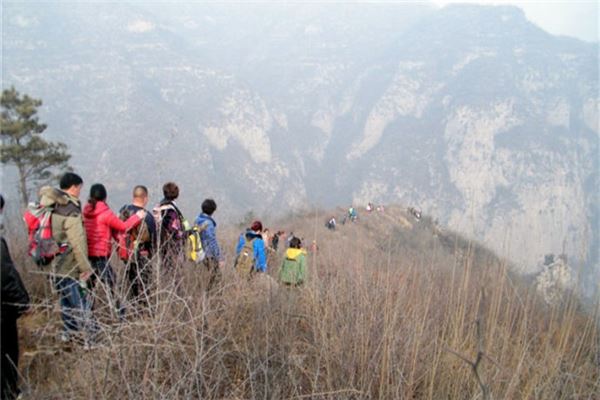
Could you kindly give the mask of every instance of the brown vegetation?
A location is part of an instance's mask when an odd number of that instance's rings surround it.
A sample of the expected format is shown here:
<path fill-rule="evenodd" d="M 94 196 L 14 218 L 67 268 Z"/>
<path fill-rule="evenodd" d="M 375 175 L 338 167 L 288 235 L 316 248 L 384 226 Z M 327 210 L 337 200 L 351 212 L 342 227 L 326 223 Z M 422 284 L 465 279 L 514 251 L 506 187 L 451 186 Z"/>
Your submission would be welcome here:
<path fill-rule="evenodd" d="M 509 274 L 507 265 L 488 252 L 453 234 L 437 232 L 427 217 L 418 222 L 402 214 L 414 226 L 410 229 L 396 222 L 401 210 L 388 208 L 385 215 L 371 214 L 331 232 L 322 227 L 326 216 L 318 213 L 291 218 L 282 228 L 303 234 L 307 242 L 318 240 L 319 252 L 309 254 L 310 282 L 299 290 L 272 285 L 266 278 L 249 283 L 237 279 L 229 261 L 225 269 L 221 291 L 205 294 L 206 271 L 191 265 L 181 266 L 181 284 L 177 287 L 168 281 L 148 299 L 150 306 L 137 316 L 131 311 L 125 323 L 120 323 L 99 298 L 98 309 L 103 329 L 103 347 L 85 353 L 78 345 L 61 345 L 56 339 L 61 324 L 55 299 L 41 291 L 44 286 L 42 275 L 23 274 L 30 289 L 35 287 L 36 311 L 21 321 L 23 385 L 32 398 L 79 398 L 112 399 L 132 398 L 275 399 L 336 399 L 481 398 L 483 386 L 492 398 L 551 398 L 555 399 L 594 398 L 600 391 L 598 306 L 593 315 L 583 313 L 574 297 L 554 308 L 544 305 L 534 291 Z M 226 250 L 233 251 L 236 231 L 222 231 L 221 240 Z M 276 276 L 278 260 L 269 266 L 271 275 Z M 473 372 L 481 378 L 481 387 Z"/>

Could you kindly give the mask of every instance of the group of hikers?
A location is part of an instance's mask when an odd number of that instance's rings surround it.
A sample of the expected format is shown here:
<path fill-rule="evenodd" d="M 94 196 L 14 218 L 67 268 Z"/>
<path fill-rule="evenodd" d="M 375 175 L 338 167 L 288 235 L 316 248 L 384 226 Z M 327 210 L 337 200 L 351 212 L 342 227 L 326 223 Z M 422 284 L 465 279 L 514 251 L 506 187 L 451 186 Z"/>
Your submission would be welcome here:
<path fill-rule="evenodd" d="M 342 226 L 347 222 L 345 221 L 356 222 L 358 219 L 358 213 L 356 209 L 351 205 L 347 210 L 342 219 Z M 325 224 L 325 227 L 332 231 L 335 231 L 337 226 L 337 221 L 334 215 L 331 215 Z M 365 209 L 368 214 L 375 210 L 379 212 L 383 213 L 385 210 L 383 205 L 379 205 L 376 207 L 369 201 Z"/>
<path fill-rule="evenodd" d="M 43 187 L 39 192 L 39 202 L 30 205 L 24 216 L 29 235 L 29 253 L 44 273 L 47 273 L 59 298 L 63 325 L 59 338 L 63 342 L 69 342 L 81 336 L 84 349 L 89 350 L 97 346 L 98 328 L 94 315 L 94 300 L 102 289 L 120 319 L 125 318 L 126 308 L 115 294 L 116 276 L 111 263 L 111 256 L 116 253 L 125 265 L 126 286 L 130 307 L 147 304 L 147 299 L 158 279 L 171 279 L 175 283 L 182 272 L 180 266 L 190 261 L 203 265 L 208 272 L 207 292 L 212 291 L 221 282 L 224 260 L 216 235 L 216 223 L 213 216 L 217 208 L 216 202 L 209 198 L 202 201 L 200 213 L 191 226 L 176 205 L 180 190 L 175 183 L 169 182 L 163 185 L 163 198 L 150 212 L 146 208 L 149 202 L 149 191 L 143 184 L 133 187 L 131 204 L 125 205 L 115 214 L 106 203 L 108 194 L 104 185 L 97 183 L 91 186 L 87 203 L 82 207 L 80 198 L 83 182 L 81 176 L 69 171 L 60 177 L 59 188 Z M 18 346 L 16 320 L 29 308 L 29 297 L 11 258 L 6 241 L 2 237 L 2 343 L 0 351 L 2 358 L 2 399 L 16 397 L 19 392 L 17 384 Z M 236 247 L 235 270 L 250 281 L 256 274 L 267 272 L 267 251 L 277 251 L 282 230 L 271 236 L 264 232 L 262 222 L 256 220 L 241 234 Z M 301 239 L 290 234 L 287 250 L 277 277 L 283 285 L 294 287 L 302 285 L 306 281 L 307 262 Z M 0 197 L 2 209 L 5 200 Z"/>

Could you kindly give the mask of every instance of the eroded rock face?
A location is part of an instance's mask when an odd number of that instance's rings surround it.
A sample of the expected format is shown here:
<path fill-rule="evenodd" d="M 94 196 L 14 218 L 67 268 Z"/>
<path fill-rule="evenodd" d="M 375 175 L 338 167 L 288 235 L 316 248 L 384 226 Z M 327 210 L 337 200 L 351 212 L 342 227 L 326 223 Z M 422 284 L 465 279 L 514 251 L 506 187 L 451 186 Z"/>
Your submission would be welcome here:
<path fill-rule="evenodd" d="M 128 201 L 132 185 L 146 183 L 157 201 L 163 181 L 176 180 L 181 188 L 180 204 L 188 215 L 196 214 L 203 196 L 217 197 L 221 218 L 235 220 L 250 209 L 267 216 L 294 208 L 362 203 L 415 205 L 444 224 L 485 243 L 530 273 L 542 255 L 560 249 L 569 255 L 572 265 L 584 265 L 599 279 L 600 208 L 598 45 L 549 35 L 531 24 L 516 7 L 453 6 L 442 9 L 404 4 L 349 4 L 340 11 L 337 4 L 241 6 L 187 3 L 178 7 L 87 4 L 10 4 L 5 5 L 6 22 L 3 36 L 4 82 L 44 101 L 41 119 L 49 124 L 49 136 L 68 142 L 74 165 L 88 182 L 100 181 L 110 187 L 114 207 Z"/>

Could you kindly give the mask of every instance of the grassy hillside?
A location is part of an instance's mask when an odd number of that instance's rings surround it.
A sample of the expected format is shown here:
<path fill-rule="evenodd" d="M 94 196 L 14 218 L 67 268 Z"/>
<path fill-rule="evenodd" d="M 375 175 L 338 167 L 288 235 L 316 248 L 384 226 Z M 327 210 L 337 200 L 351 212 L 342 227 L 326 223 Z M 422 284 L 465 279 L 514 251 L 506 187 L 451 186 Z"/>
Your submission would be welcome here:
<path fill-rule="evenodd" d="M 331 212 L 315 212 L 270 222 L 270 230 L 282 229 L 295 232 L 309 243 L 316 239 L 318 250 L 309 254 L 310 281 L 301 289 L 283 288 L 264 276 L 249 283 L 238 279 L 231 267 L 233 248 L 238 232 L 236 227 L 219 227 L 220 239 L 228 258 L 221 291 L 207 295 L 204 289 L 208 274 L 196 266 L 182 265 L 176 279 L 161 279 L 161 287 L 148 298 L 149 306 L 143 309 L 132 304 L 126 323 L 119 323 L 100 292 L 96 307 L 102 327 L 102 347 L 86 353 L 77 345 L 62 345 L 56 340 L 60 327 L 57 302 L 45 285 L 43 275 L 23 273 L 36 301 L 35 311 L 20 321 L 22 342 L 22 374 L 31 398 L 140 398 L 275 399 L 298 398 L 325 399 L 482 398 L 483 394 L 498 398 L 594 398 L 600 391 L 600 337 L 597 306 L 593 315 L 583 313 L 575 299 L 567 295 L 558 306 L 547 306 L 534 291 L 509 273 L 507 264 L 483 248 L 450 232 L 438 229 L 428 217 L 417 220 L 400 208 L 387 208 L 384 214 L 361 214 L 358 223 L 346 223 L 333 233 L 322 226 Z M 270 275 L 276 277 L 281 254 L 271 255 Z"/>

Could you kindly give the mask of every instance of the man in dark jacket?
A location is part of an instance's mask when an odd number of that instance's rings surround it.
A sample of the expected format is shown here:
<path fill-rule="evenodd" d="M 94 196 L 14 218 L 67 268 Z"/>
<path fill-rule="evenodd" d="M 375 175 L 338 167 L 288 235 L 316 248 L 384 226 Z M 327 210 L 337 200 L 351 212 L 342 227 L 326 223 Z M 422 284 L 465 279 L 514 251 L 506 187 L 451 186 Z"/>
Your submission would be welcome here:
<path fill-rule="evenodd" d="M 184 259 L 185 233 L 190 227 L 177 206 L 175 202 L 179 195 L 179 188 L 174 182 L 168 182 L 163 187 L 163 191 L 164 199 L 152 210 L 156 221 L 158 244 L 158 248 L 161 262 L 161 266 L 165 271 L 172 272 L 177 265 L 181 265 Z"/>
<path fill-rule="evenodd" d="M 145 303 L 144 294 L 150 284 L 149 279 L 151 272 L 151 268 L 150 261 L 154 254 L 156 245 L 156 223 L 154 218 L 151 213 L 147 212 L 143 222 L 135 229 L 126 235 L 124 246 L 126 246 L 126 257 L 122 257 L 127 265 L 127 274 L 130 285 L 129 293 L 132 299 L 139 302 Z M 120 212 L 121 216 L 133 215 L 139 211 L 144 210 L 148 203 L 148 189 L 142 185 L 137 185 L 133 190 L 133 197 L 132 204 L 123 206 Z"/>
<path fill-rule="evenodd" d="M 205 252 L 205 258 L 203 262 L 210 275 L 206 291 L 210 291 L 214 285 L 219 283 L 221 278 L 221 273 L 220 268 L 223 262 L 221 255 L 219 246 L 216 237 L 216 223 L 212 217 L 217 208 L 216 202 L 212 199 L 205 199 L 201 206 L 202 212 L 197 218 L 195 223 L 200 231 L 200 236 L 202 247 Z"/>
<path fill-rule="evenodd" d="M 19 395 L 18 382 L 18 364 L 19 354 L 17 320 L 22 314 L 26 312 L 29 306 L 29 295 L 23 284 L 19 274 L 14 265 L 9 252 L 7 244 L 4 238 L 0 236 L 0 247 L 1 269 L 0 273 L 1 281 L 1 291 L 0 295 L 1 301 L 0 327 L 1 341 L 0 348 L 1 364 L 1 368 L 0 372 L 1 378 L 0 396 L 2 400 L 15 398 Z M 4 205 L 4 200 L 0 194 L 0 214 Z"/>

